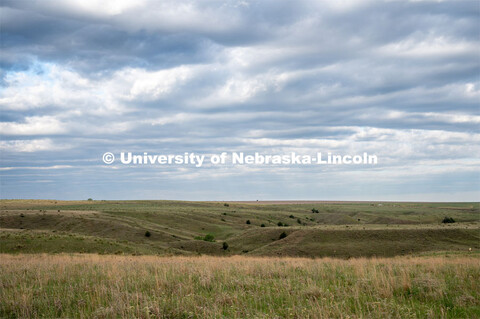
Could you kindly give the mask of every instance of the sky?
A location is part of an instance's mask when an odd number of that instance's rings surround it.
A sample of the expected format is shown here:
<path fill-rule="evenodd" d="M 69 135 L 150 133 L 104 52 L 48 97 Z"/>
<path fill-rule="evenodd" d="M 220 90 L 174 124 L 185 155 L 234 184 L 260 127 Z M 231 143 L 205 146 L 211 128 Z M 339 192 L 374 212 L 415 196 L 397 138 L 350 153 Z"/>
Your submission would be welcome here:
<path fill-rule="evenodd" d="M 71 0 L 65 1 L 1 0 L 0 20 L 0 198 L 80 199 L 277 200 L 479 201 L 480 193 L 480 1 L 309 1 L 301 0 L 225 1 Z M 227 165 L 124 165 L 118 162 L 120 152 L 166 154 L 239 152 L 269 154 L 311 154 L 331 152 L 337 154 L 376 154 L 378 165 Z M 101 160 L 104 152 L 113 152 L 118 161 L 108 165 Z"/>

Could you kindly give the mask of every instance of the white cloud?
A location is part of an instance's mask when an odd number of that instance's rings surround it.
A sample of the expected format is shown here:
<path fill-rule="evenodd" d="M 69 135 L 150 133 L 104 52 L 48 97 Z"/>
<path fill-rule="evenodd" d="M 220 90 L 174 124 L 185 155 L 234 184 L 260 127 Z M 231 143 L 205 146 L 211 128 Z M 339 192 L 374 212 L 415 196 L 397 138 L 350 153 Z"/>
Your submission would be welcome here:
<path fill-rule="evenodd" d="M 40 64 L 34 69 L 23 71 L 16 71 L 8 72 L 5 78 L 7 86 L 0 94 L 0 104 L 4 110 L 27 110 L 41 108 L 54 107 L 66 110 L 74 110 L 77 115 L 87 114 L 109 116 L 112 112 L 119 113 L 129 112 L 128 106 L 125 105 L 125 101 L 149 101 L 161 98 L 178 89 L 187 81 L 195 75 L 196 68 L 181 66 L 176 68 L 153 71 L 137 68 L 127 68 L 117 71 L 108 80 L 102 79 L 96 80 L 88 79 L 77 73 L 61 66 L 50 64 Z"/>
<path fill-rule="evenodd" d="M 110 81 L 108 86 L 111 91 L 117 91 L 119 95 L 124 95 L 122 96 L 129 100 L 144 100 L 148 101 L 155 100 L 166 96 L 174 90 L 179 90 L 182 84 L 183 84 L 194 76 L 194 68 L 185 66 L 181 66 L 175 68 L 156 71 L 147 71 L 143 69 L 137 69 L 129 68 L 116 72 Z M 129 93 L 123 94 L 122 87 Z"/>
<path fill-rule="evenodd" d="M 28 70 L 14 71 L 7 72 L 5 79 L 7 86 L 0 94 L 0 104 L 4 110 L 25 110 L 49 107 L 57 107 L 67 109 L 80 109 L 87 113 L 93 110 L 100 113 L 108 110 L 113 111 L 122 109 L 117 105 L 113 106 L 108 103 L 103 103 L 106 98 L 98 84 L 65 67 L 50 63 L 37 63 Z"/>
<path fill-rule="evenodd" d="M 52 135 L 64 133 L 68 130 L 59 120 L 52 116 L 34 116 L 32 117 L 26 117 L 24 123 L 10 122 L 0 122 L 0 134 L 5 135 Z"/>
<path fill-rule="evenodd" d="M 128 12 L 135 8 L 142 7 L 145 5 L 146 1 L 142 0 L 131 1 L 127 0 L 70 0 L 68 1 L 56 2 L 46 1 L 38 2 L 34 5 L 37 11 L 50 15 L 60 15 L 81 18 L 86 18 L 90 17 L 99 18 L 106 18 Z"/>
<path fill-rule="evenodd" d="M 442 36 L 433 36 L 425 38 L 418 38 L 416 35 L 415 37 L 404 39 L 398 42 L 388 44 L 379 48 L 379 52 L 384 54 L 396 56 L 417 57 L 426 57 L 431 58 L 443 56 L 450 56 L 462 54 L 478 54 L 478 48 L 475 44 L 458 39 L 453 39 Z"/>
<path fill-rule="evenodd" d="M 29 166 L 29 167 L 24 166 L 12 167 L 0 167 L 0 171 L 20 170 L 53 170 L 62 169 L 73 168 L 73 166 L 69 165 L 54 165 L 52 166 L 37 166 L 33 167 Z"/>
<path fill-rule="evenodd" d="M 0 150 L 4 151 L 13 152 L 27 152 L 48 151 L 53 151 L 65 149 L 69 148 L 69 146 L 55 144 L 49 137 L 44 139 L 22 140 L 0 141 Z"/>

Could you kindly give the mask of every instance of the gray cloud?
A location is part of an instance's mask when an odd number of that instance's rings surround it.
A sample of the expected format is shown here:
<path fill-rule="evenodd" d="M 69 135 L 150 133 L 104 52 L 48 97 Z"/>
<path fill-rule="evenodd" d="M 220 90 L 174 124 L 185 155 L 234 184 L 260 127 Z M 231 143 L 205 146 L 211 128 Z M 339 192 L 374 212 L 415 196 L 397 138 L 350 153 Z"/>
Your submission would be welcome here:
<path fill-rule="evenodd" d="M 90 189 L 105 197 L 134 196 L 151 199 L 167 193 L 171 198 L 218 199 L 226 194 L 209 182 L 212 192 L 197 191 L 180 180 L 199 185 L 212 177 L 236 192 L 232 197 L 246 199 L 255 194 L 263 194 L 264 198 L 318 198 L 319 179 L 332 185 L 331 190 L 322 189 L 329 197 L 346 199 L 417 198 L 412 189 L 432 198 L 443 199 L 442 191 L 462 200 L 478 192 L 480 99 L 479 20 L 480 10 L 477 1 L 413 2 L 228 1 L 221 4 L 215 1 L 101 1 L 73 1 L 59 2 L 50 1 L 3 1 L 1 9 L 0 112 L 2 197 L 52 197 L 55 190 L 70 185 L 72 190 L 58 195 L 67 198 L 85 197 Z M 209 153 L 227 150 L 257 151 L 266 153 L 296 151 L 306 153 L 331 150 L 342 153 L 367 151 L 378 154 L 382 164 L 374 169 L 330 168 L 326 170 L 283 168 L 254 170 L 236 167 L 203 169 L 177 168 L 170 170 L 121 168 L 115 176 L 100 161 L 104 151 L 118 151 L 178 152 L 193 151 Z M 120 186 L 106 192 L 106 185 L 127 180 L 139 188 L 139 195 L 125 192 Z M 424 185 L 425 189 L 412 188 L 412 178 Z M 368 184 L 370 191 L 356 187 L 359 182 Z M 453 186 L 437 187 L 439 181 Z"/>

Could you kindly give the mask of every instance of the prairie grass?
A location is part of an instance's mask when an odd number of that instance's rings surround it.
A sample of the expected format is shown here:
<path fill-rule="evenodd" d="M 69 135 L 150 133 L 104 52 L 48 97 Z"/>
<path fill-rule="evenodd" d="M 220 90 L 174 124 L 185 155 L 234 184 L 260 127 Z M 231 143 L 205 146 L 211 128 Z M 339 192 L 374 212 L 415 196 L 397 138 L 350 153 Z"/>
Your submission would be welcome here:
<path fill-rule="evenodd" d="M 84 254 L 37 255 L 21 254 L 17 255 L 1 254 L 0 259 L 0 318 L 118 318 L 366 318 L 480 318 L 480 259 L 476 256 L 454 256 L 375 258 L 362 258 L 346 260 L 327 258 L 322 259 L 250 257 L 239 256 L 225 257 L 202 256 L 198 257 L 119 256 Z"/>
<path fill-rule="evenodd" d="M 480 251 L 480 203 L 409 203 L 347 202 L 287 202 L 283 204 L 272 202 L 239 203 L 201 202 L 169 201 L 66 201 L 44 200 L 0 200 L 0 253 L 87 253 L 110 254 L 165 254 L 188 255 L 204 254 L 220 256 L 233 255 L 309 257 L 388 257 L 428 252 L 451 251 Z M 440 223 L 445 216 L 451 216 L 456 222 L 452 224 Z M 194 239 L 203 239 L 210 233 L 212 241 L 200 241 Z M 228 242 L 228 251 L 222 248 L 222 242 Z M 286 238 L 278 240 L 283 231 L 287 234 Z M 312 214 L 312 208 L 319 212 Z M 152 236 L 145 236 L 147 232 Z"/>

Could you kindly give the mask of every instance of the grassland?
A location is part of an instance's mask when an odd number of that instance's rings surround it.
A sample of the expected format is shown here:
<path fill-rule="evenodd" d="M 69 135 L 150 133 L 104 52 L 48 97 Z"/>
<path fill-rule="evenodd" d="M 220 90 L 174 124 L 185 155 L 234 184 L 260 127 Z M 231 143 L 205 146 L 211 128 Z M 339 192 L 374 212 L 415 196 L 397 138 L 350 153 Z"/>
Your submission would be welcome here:
<path fill-rule="evenodd" d="M 228 257 L 184 257 L 68 255 L 0 255 L 0 317 L 5 318 L 118 318 L 366 318 L 480 318 L 480 267 L 477 256 L 425 257 L 403 257 L 372 259 L 363 258 L 346 260 L 326 258 L 322 259 L 249 257 L 242 256 Z"/>
<path fill-rule="evenodd" d="M 480 318 L 480 203 L 255 202 L 107 201 L 0 200 L 0 318 Z M 447 216 L 453 218 L 455 223 L 443 224 L 442 219 Z M 215 240 L 201 240 L 207 235 Z"/>
<path fill-rule="evenodd" d="M 352 257 L 408 255 L 429 252 L 479 250 L 480 246 L 480 203 L 389 203 L 347 202 L 228 202 L 134 201 L 44 201 L 1 200 L 0 205 L 0 253 L 73 253 L 183 255 L 203 254 L 224 256 L 231 255 L 321 257 L 333 257 L 348 258 Z M 442 219 L 446 216 L 455 218 L 456 224 L 441 224 Z M 195 240 L 211 233 L 215 238 L 214 242 Z M 279 239 L 281 232 L 286 232 L 287 238 Z M 223 242 L 228 242 L 228 250 L 222 249 Z M 152 236 L 145 237 L 147 230 Z M 312 213 L 314 207 L 319 213 Z"/>

